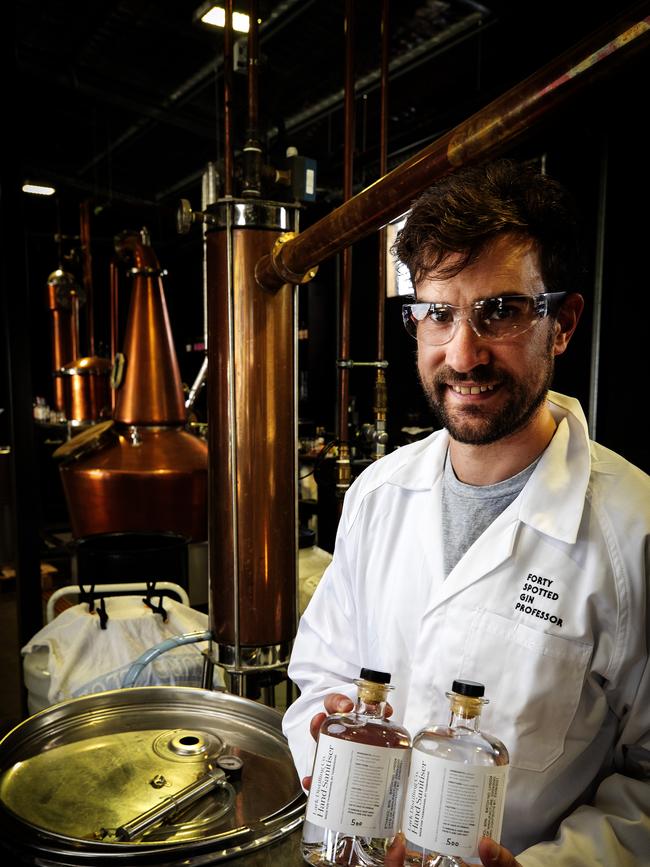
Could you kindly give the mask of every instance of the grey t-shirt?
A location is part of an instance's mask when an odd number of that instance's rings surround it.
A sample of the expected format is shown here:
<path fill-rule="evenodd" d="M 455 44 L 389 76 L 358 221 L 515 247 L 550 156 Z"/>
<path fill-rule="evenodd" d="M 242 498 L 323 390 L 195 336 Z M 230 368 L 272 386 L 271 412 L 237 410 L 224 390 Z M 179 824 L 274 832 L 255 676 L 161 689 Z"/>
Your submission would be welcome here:
<path fill-rule="evenodd" d="M 447 452 L 444 470 L 442 492 L 442 515 L 445 577 L 447 576 L 465 553 L 482 533 L 517 496 L 526 484 L 539 460 L 539 457 L 519 473 L 503 481 L 490 485 L 476 486 L 463 483 L 456 477 Z"/>

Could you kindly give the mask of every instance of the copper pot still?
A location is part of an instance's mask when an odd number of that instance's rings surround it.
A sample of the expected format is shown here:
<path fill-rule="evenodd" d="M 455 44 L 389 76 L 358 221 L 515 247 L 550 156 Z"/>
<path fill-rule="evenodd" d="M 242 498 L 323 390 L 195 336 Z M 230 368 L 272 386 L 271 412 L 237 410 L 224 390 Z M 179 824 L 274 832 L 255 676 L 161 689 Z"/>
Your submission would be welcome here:
<path fill-rule="evenodd" d="M 296 553 L 297 549 L 295 356 L 295 287 L 287 283 L 274 293 L 262 289 L 255 280 L 254 265 L 290 227 L 291 208 L 262 200 L 223 199 L 210 206 L 207 253 L 209 349 L 208 402 L 210 409 L 208 436 L 211 459 L 209 474 L 210 493 L 209 556 L 211 623 L 220 663 L 232 672 L 248 673 L 251 669 L 280 666 L 287 660 L 288 646 L 296 630 Z"/>
<path fill-rule="evenodd" d="M 207 443 L 185 429 L 186 415 L 182 385 L 163 288 L 161 269 L 145 230 L 140 233 L 126 233 L 116 240 L 117 253 L 129 264 L 133 285 L 124 343 L 122 378 L 115 383 L 118 388 L 112 425 L 101 425 L 95 436 L 92 431 L 71 440 L 63 456 L 60 472 L 74 536 L 78 538 L 97 533 L 140 531 L 174 531 L 194 542 L 207 539 Z"/>

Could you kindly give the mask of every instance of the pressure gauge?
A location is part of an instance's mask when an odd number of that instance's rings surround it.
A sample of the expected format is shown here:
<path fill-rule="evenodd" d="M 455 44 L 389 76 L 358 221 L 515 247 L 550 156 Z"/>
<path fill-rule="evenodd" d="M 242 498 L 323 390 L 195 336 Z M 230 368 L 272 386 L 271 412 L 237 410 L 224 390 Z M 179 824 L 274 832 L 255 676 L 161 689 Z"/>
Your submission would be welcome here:
<path fill-rule="evenodd" d="M 240 757 L 233 755 L 223 755 L 218 758 L 216 763 L 218 767 L 226 773 L 230 779 L 237 779 L 241 774 L 243 766 L 243 762 Z"/>

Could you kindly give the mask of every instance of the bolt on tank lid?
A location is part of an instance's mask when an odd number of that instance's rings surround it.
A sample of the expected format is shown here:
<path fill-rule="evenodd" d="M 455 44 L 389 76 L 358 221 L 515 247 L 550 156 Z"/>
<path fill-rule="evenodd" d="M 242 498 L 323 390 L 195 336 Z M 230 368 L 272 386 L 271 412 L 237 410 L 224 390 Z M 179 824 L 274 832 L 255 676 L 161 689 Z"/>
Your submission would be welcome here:
<path fill-rule="evenodd" d="M 391 674 L 374 670 L 367 668 L 362 668 L 360 671 L 360 679 L 382 684 L 388 684 L 391 678 Z"/>
<path fill-rule="evenodd" d="M 466 680 L 454 680 L 452 686 L 452 692 L 469 697 L 476 698 L 483 697 L 485 690 L 484 685 L 478 682 Z"/>

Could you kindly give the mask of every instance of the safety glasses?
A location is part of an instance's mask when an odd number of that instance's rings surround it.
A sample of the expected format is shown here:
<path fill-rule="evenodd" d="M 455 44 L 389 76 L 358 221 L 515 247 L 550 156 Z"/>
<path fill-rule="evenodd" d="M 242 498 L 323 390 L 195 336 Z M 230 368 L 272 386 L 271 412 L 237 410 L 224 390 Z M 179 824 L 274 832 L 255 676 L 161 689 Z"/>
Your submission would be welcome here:
<path fill-rule="evenodd" d="M 547 292 L 534 295 L 505 295 L 479 300 L 468 306 L 455 306 L 447 303 L 429 302 L 416 302 L 402 305 L 403 320 L 407 332 L 417 340 L 427 345 L 436 346 L 446 344 L 452 340 L 461 322 L 467 321 L 474 332 L 479 338 L 496 341 L 515 337 L 525 333 L 545 317 L 556 314 L 567 292 Z"/>

